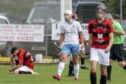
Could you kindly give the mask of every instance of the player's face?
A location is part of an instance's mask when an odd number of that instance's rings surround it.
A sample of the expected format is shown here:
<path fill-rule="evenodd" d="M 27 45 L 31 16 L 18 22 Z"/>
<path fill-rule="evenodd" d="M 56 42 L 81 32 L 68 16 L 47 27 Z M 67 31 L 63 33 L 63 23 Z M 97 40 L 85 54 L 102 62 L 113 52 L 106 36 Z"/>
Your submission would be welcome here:
<path fill-rule="evenodd" d="M 96 14 L 96 18 L 99 19 L 103 19 L 105 15 L 105 13 L 103 12 L 97 12 Z"/>
<path fill-rule="evenodd" d="M 12 54 L 15 56 L 17 56 L 19 51 L 20 50 L 14 50 L 16 51 Z"/>
<path fill-rule="evenodd" d="M 65 21 L 70 21 L 71 20 L 71 16 L 67 14 L 64 14 Z"/>
<path fill-rule="evenodd" d="M 109 17 L 105 17 L 105 19 L 111 22 L 112 22 L 111 18 Z"/>

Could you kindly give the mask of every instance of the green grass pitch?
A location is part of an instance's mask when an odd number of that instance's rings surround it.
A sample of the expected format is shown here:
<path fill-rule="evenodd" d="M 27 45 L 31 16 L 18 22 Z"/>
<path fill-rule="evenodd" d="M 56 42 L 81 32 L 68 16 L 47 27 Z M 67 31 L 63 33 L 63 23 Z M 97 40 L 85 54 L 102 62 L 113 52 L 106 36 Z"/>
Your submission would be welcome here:
<path fill-rule="evenodd" d="M 35 68 L 35 72 L 36 70 L 39 74 L 39 76 L 27 75 L 15 75 L 11 73 L 8 72 L 9 66 L 7 65 L 0 65 L 0 84 L 90 84 L 89 75 L 89 70 L 81 70 L 80 73 L 80 79 L 77 81 L 73 80 L 73 78 L 71 77 L 67 77 L 68 67 L 67 65 L 63 73 L 62 79 L 61 81 L 57 81 L 53 79 L 52 80 L 52 75 L 56 73 L 57 69 L 57 65 L 36 65 Z M 107 84 L 126 84 L 126 71 L 125 71 L 117 65 L 118 64 L 114 62 L 113 65 L 112 80 L 111 82 L 107 82 Z M 99 84 L 99 78 L 100 74 L 99 70 L 100 71 L 99 67 L 98 66 L 97 75 L 98 83 L 96 84 Z M 89 67 L 89 62 L 86 62 L 88 67 Z"/>

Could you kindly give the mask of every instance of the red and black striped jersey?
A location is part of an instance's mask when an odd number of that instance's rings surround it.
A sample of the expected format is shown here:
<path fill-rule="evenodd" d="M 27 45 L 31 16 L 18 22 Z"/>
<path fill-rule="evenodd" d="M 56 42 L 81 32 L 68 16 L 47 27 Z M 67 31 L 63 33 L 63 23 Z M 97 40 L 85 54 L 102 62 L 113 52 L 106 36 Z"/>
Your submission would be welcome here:
<path fill-rule="evenodd" d="M 113 32 L 114 32 L 114 27 L 113 29 L 112 23 L 104 19 L 102 23 L 100 23 L 96 20 L 98 19 L 93 19 L 95 20 L 90 21 L 88 25 L 88 28 L 89 34 L 92 34 L 92 45 L 91 46 L 95 48 L 105 49 L 108 45 L 109 43 L 110 37 L 109 39 L 109 34 Z"/>

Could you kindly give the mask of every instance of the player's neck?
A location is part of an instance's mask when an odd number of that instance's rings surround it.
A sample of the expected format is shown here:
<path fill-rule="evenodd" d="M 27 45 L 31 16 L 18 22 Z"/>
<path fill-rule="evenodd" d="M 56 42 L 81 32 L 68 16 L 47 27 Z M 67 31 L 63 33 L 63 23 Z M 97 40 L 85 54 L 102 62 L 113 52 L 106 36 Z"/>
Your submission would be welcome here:
<path fill-rule="evenodd" d="M 98 23 L 102 23 L 104 20 L 104 18 L 101 18 L 97 19 Z"/>
<path fill-rule="evenodd" d="M 71 19 L 66 22 L 70 24 L 74 21 L 72 19 Z"/>

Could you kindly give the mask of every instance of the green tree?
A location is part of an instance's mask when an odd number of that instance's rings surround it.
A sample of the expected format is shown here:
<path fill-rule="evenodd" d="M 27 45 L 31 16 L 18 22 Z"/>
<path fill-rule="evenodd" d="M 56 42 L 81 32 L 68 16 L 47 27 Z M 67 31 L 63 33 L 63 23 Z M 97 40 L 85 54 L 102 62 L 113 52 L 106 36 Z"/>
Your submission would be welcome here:
<path fill-rule="evenodd" d="M 115 18 L 119 18 L 120 12 L 120 0 L 106 0 L 105 2 L 107 6 L 108 12 L 112 13 Z M 123 0 L 123 8 L 122 6 L 123 12 L 123 19 L 126 18 L 126 0 Z"/>

